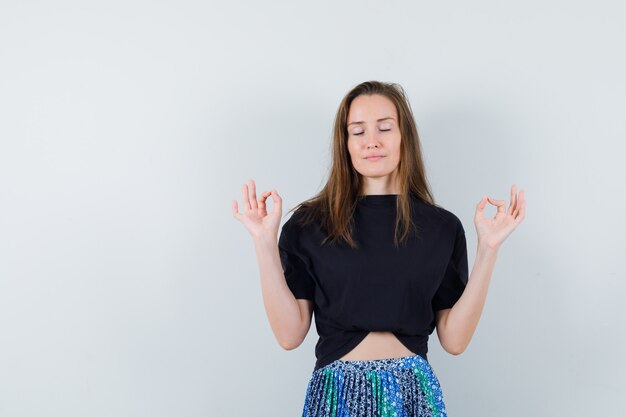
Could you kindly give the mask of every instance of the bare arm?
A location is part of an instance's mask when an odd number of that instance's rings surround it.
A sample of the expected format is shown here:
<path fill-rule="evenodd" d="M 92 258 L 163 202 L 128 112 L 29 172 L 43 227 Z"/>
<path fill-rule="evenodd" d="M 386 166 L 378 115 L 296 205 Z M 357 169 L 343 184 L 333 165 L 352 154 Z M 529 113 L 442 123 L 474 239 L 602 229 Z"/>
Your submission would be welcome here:
<path fill-rule="evenodd" d="M 259 268 L 264 306 L 273 332 L 281 347 L 288 350 L 298 347 L 305 338 L 310 328 L 313 306 L 313 301 L 302 299 L 296 299 L 287 284 L 280 258 L 277 240 L 278 231 L 282 210 L 282 199 L 274 189 L 264 192 L 258 201 L 256 195 L 256 187 L 254 182 L 251 178 L 242 188 L 244 213 L 239 213 L 237 200 L 233 200 L 232 208 L 234 217 L 243 223 L 249 232 L 253 240 Z M 267 213 L 266 200 L 271 194 L 274 205 L 273 210 Z"/>
<path fill-rule="evenodd" d="M 515 184 L 511 188 L 511 201 L 507 211 L 505 200 L 495 200 L 488 197 L 483 198 L 478 204 L 474 220 L 478 235 L 478 244 L 477 255 L 467 285 L 462 294 L 452 308 L 438 311 L 436 315 L 437 334 L 443 348 L 448 352 L 455 355 L 462 353 L 469 344 L 477 326 L 485 303 L 489 285 L 499 249 L 502 243 L 525 217 L 525 202 L 522 189 L 517 196 Z M 483 212 L 487 202 L 497 206 L 497 212 L 495 217 L 489 219 L 484 217 Z"/>
<path fill-rule="evenodd" d="M 469 278 L 468 283 L 461 296 L 452 308 L 438 311 L 436 318 L 438 338 L 444 350 L 454 355 L 461 354 L 469 344 L 477 326 L 484 307 L 490 281 L 497 257 L 497 249 L 483 248 L 479 247 L 476 259 Z"/>
<path fill-rule="evenodd" d="M 296 299 L 287 285 L 279 256 L 278 246 L 276 242 L 255 241 L 255 249 L 259 267 L 262 293 L 265 310 L 274 334 L 281 347 L 288 350 L 298 347 L 304 340 L 310 328 L 313 308 L 313 302 L 305 299 Z"/>

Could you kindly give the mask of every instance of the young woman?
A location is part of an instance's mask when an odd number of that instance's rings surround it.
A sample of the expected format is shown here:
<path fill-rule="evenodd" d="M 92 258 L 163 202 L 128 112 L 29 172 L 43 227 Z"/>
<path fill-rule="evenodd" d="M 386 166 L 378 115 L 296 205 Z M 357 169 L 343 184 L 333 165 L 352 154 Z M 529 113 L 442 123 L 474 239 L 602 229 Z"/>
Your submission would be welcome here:
<path fill-rule="evenodd" d="M 264 306 L 275 337 L 284 349 L 290 350 L 299 346 L 309 331 L 313 313 L 319 338 L 315 350 L 317 360 L 307 387 L 302 416 L 446 416 L 443 394 L 437 378 L 427 359 L 427 341 L 435 326 L 442 348 L 453 355 L 461 354 L 468 346 L 480 318 L 499 247 L 526 215 L 523 194 L 512 184 L 509 207 L 504 201 L 485 197 L 477 204 L 474 220 L 478 241 L 475 263 L 469 278 L 465 232 L 458 217 L 435 203 L 426 178 L 415 121 L 403 89 L 397 84 L 369 81 L 354 87 L 341 102 L 335 119 L 331 171 L 325 187 L 314 197 L 296 206 L 277 239 L 282 210 L 282 199 L 274 189 L 262 193 L 258 199 L 253 179 L 243 186 L 244 213 L 239 213 L 237 201 L 233 201 L 233 216 L 243 223 L 252 236 L 259 265 Z M 487 202 L 498 207 L 494 218 L 485 218 L 484 211 Z M 271 195 L 274 209 L 267 212 L 266 201 Z"/>

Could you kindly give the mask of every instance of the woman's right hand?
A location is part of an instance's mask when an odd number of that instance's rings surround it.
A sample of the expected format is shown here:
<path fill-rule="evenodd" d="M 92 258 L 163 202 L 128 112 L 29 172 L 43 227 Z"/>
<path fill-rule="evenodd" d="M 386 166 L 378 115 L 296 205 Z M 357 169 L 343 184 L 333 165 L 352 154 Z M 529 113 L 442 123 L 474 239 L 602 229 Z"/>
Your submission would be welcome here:
<path fill-rule="evenodd" d="M 251 178 L 248 184 L 244 184 L 242 188 L 243 198 L 243 207 L 245 210 L 242 214 L 238 210 L 238 204 L 236 198 L 233 202 L 232 208 L 234 217 L 243 223 L 255 241 L 271 242 L 276 243 L 282 211 L 282 199 L 274 188 L 270 191 L 265 191 L 257 202 L 256 187 L 254 182 Z M 267 213 L 266 200 L 271 194 L 273 202 L 273 210 Z"/>

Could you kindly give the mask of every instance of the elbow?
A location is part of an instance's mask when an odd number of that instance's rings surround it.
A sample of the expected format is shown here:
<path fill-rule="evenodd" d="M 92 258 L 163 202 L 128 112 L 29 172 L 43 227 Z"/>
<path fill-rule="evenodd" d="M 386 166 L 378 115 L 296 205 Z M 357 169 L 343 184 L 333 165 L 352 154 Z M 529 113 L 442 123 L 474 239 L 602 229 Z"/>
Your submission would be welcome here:
<path fill-rule="evenodd" d="M 457 356 L 461 354 L 465 351 L 466 347 L 467 346 L 462 346 L 458 345 L 460 346 L 455 346 L 445 349 L 448 353 L 452 355 Z"/>
<path fill-rule="evenodd" d="M 279 340 L 279 344 L 284 350 L 288 351 L 293 350 L 300 346 L 302 344 L 302 340 L 298 340 L 292 339 L 291 340 L 287 339 L 281 339 L 283 340 Z"/>
<path fill-rule="evenodd" d="M 293 343 L 284 341 L 280 341 L 279 344 L 283 350 L 289 351 L 294 349 L 299 345 L 297 345 Z"/>
<path fill-rule="evenodd" d="M 277 335 L 277 339 L 279 344 L 283 349 L 288 351 L 293 350 L 300 346 L 304 341 L 310 327 L 310 320 L 300 323 L 294 328 L 294 327 L 287 329 L 282 329 Z"/>

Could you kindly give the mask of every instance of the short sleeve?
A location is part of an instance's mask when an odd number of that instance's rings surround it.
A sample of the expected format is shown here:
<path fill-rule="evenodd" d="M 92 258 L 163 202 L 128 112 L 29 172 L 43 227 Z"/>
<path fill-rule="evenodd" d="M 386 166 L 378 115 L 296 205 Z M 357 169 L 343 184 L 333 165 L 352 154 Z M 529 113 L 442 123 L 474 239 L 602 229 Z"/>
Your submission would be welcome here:
<path fill-rule="evenodd" d="M 315 284 L 306 267 L 306 265 L 301 256 L 298 249 L 294 244 L 296 240 L 294 234 L 296 231 L 286 223 L 281 229 L 278 245 L 281 263 L 287 284 L 296 299 L 305 299 L 314 300 L 314 294 Z"/>
<path fill-rule="evenodd" d="M 457 217 L 457 222 L 454 247 L 441 283 L 434 296 L 432 302 L 433 311 L 451 308 L 461 296 L 468 282 L 468 270 L 467 247 L 464 229 L 461 222 Z"/>

